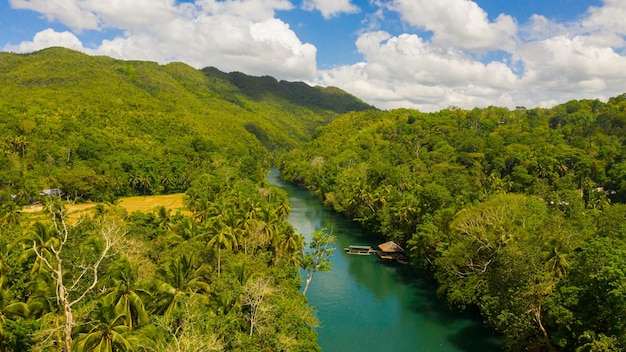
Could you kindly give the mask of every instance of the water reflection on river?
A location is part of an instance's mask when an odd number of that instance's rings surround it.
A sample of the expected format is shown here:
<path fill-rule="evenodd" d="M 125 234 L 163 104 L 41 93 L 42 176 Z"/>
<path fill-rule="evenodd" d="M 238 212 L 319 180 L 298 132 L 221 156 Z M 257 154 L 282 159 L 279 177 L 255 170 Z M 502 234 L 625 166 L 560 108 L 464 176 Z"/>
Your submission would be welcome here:
<path fill-rule="evenodd" d="M 345 351 L 438 351 L 477 351 L 484 352 L 501 350 L 497 339 L 475 319 L 465 314 L 450 311 L 445 303 L 436 297 L 434 285 L 426 281 L 416 278 L 410 267 L 399 264 L 382 263 L 376 256 L 347 255 L 342 249 L 351 244 L 376 246 L 380 241 L 365 232 L 356 224 L 324 207 L 314 194 L 280 180 L 278 171 L 273 169 L 267 180 L 288 192 L 291 208 L 289 222 L 309 240 L 313 231 L 323 228 L 330 230 L 337 236 L 336 250 L 331 260 L 334 265 L 330 273 L 316 273 L 307 293 L 311 305 L 317 308 L 320 326 L 317 330 L 320 344 L 324 352 Z"/>

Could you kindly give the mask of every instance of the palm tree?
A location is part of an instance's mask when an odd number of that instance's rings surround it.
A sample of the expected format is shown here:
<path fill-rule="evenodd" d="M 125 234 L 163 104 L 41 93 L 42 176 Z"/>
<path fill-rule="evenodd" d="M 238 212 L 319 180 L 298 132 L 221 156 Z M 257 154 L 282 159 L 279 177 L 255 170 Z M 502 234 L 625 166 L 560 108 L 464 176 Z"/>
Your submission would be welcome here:
<path fill-rule="evenodd" d="M 204 281 L 200 275 L 201 271 L 205 269 L 204 265 L 197 268 L 194 267 L 192 258 L 182 254 L 181 256 L 168 262 L 165 267 L 158 270 L 157 274 L 160 278 L 152 304 L 152 308 L 154 312 L 168 316 L 177 308 L 179 308 L 186 298 L 198 298 L 205 302 L 206 298 L 203 294 L 208 293 L 210 289 L 209 285 Z"/>
<path fill-rule="evenodd" d="M 47 267 L 43 265 L 43 261 L 46 260 L 51 263 L 54 261 L 54 255 L 51 250 L 58 247 L 59 243 L 59 239 L 53 225 L 51 224 L 47 224 L 37 221 L 27 229 L 23 235 L 19 238 L 18 242 L 22 243 L 28 248 L 19 256 L 19 262 L 23 264 L 34 258 L 34 263 L 31 272 L 32 274 L 39 273 Z M 38 250 L 40 256 L 36 255 Z"/>
<path fill-rule="evenodd" d="M 203 234 L 200 229 L 196 221 L 191 217 L 186 216 L 182 218 L 179 222 L 172 226 L 172 232 L 166 238 L 172 243 L 178 244 L 190 241 L 199 239 Z"/>
<path fill-rule="evenodd" d="M 562 177 L 566 174 L 569 169 L 567 165 L 564 161 L 559 161 L 555 168 L 559 175 Z"/>
<path fill-rule="evenodd" d="M 29 314 L 29 306 L 22 302 L 16 301 L 12 299 L 12 295 L 9 289 L 5 288 L 0 288 L 0 340 L 4 337 L 3 328 L 4 323 L 8 318 L 15 317 L 27 317 Z M 0 280 L 0 286 L 4 286 L 3 280 Z"/>
<path fill-rule="evenodd" d="M 209 234 L 210 238 L 206 246 L 214 250 L 217 249 L 218 258 L 218 279 L 221 274 L 221 251 L 222 247 L 228 249 L 232 249 L 233 247 L 237 247 L 237 239 L 235 234 L 232 228 L 223 224 L 221 221 L 216 221 L 209 229 Z"/>
<path fill-rule="evenodd" d="M 291 210 L 290 206 L 288 202 L 281 202 L 276 209 L 277 215 L 282 219 L 286 219 L 289 214 Z"/>
<path fill-rule="evenodd" d="M 160 185 L 164 187 L 163 188 L 164 193 L 169 193 L 170 189 L 174 184 L 172 175 L 168 172 L 162 172 L 161 174 Z"/>
<path fill-rule="evenodd" d="M 294 265 L 295 267 L 299 267 L 301 260 L 301 252 L 304 246 L 304 240 L 303 236 L 295 232 L 294 228 L 290 228 L 283 232 L 283 236 L 281 236 L 281 242 L 279 245 L 280 252 L 280 256 L 286 260 L 290 264 Z"/>
<path fill-rule="evenodd" d="M 553 240 L 550 244 L 550 249 L 544 257 L 546 261 L 545 264 L 545 268 L 551 272 L 556 278 L 561 279 L 566 276 L 568 270 L 571 264 L 567 260 L 567 256 L 564 252 L 563 248 L 557 240 Z"/>
<path fill-rule="evenodd" d="M 107 304 L 103 301 L 99 301 L 95 310 L 92 312 L 90 321 L 86 325 L 88 329 L 86 332 L 82 333 L 74 340 L 71 350 L 76 352 L 91 351 L 111 352 L 117 351 L 121 352 L 133 350 L 127 338 L 131 330 L 125 323 L 127 317 L 122 313 L 118 313 L 114 306 Z"/>
<path fill-rule="evenodd" d="M 116 313 L 124 316 L 125 323 L 131 331 L 137 327 L 148 323 L 148 315 L 141 296 L 149 296 L 148 292 L 134 287 L 137 279 L 136 271 L 132 267 L 128 257 L 122 257 L 110 266 L 108 270 L 109 276 L 101 283 L 106 286 L 110 286 L 110 288 L 103 298 L 103 302 L 110 305 L 113 305 Z"/>
<path fill-rule="evenodd" d="M 2 206 L 1 211 L 2 216 L 1 223 L 7 225 L 19 225 L 21 218 L 22 212 L 21 207 L 13 202 L 8 202 Z"/>
<path fill-rule="evenodd" d="M 167 209 L 166 207 L 162 206 L 158 206 L 156 209 L 156 214 L 159 221 L 159 227 L 163 228 L 164 230 L 168 231 L 172 230 L 172 226 L 173 226 L 172 222 L 171 209 Z"/>

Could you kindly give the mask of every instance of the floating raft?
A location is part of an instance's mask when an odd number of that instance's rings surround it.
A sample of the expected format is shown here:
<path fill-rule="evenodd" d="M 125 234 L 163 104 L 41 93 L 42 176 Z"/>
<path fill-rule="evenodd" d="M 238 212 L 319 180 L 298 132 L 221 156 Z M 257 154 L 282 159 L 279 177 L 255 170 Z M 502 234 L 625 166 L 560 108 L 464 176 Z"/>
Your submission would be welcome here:
<path fill-rule="evenodd" d="M 379 249 L 374 249 L 370 246 L 358 245 L 351 245 L 344 249 L 347 254 L 362 255 L 369 255 L 375 253 L 380 258 L 384 260 L 393 260 L 403 264 L 408 264 L 409 260 L 405 253 L 404 249 L 396 243 L 392 241 L 387 242 L 379 245 Z"/>
<path fill-rule="evenodd" d="M 350 245 L 348 248 L 344 248 L 345 252 L 349 254 L 364 255 L 368 255 L 375 251 L 369 246 L 354 245 Z"/>

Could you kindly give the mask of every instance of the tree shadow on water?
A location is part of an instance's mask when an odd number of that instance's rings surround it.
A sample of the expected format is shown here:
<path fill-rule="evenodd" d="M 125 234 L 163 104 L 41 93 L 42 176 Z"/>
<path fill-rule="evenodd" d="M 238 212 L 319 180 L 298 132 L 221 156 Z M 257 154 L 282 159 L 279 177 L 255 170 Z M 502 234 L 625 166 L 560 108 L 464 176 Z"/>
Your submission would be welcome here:
<path fill-rule="evenodd" d="M 503 347 L 498 336 L 494 334 L 487 328 L 481 325 L 475 324 L 464 327 L 448 337 L 448 340 L 460 350 L 468 352 L 487 352 L 504 351 Z"/>
<path fill-rule="evenodd" d="M 451 307 L 444 298 L 437 296 L 437 283 L 432 279 L 427 277 L 416 269 L 412 267 L 394 263 L 386 263 L 383 265 L 389 265 L 396 268 L 394 273 L 395 279 L 412 287 L 412 293 L 408 299 L 407 308 L 422 316 L 427 320 L 434 322 L 438 325 L 450 327 L 452 331 L 445 338 L 460 351 L 471 352 L 499 352 L 504 350 L 500 339 L 496 332 L 484 325 L 478 312 L 474 310 L 463 311 Z"/>

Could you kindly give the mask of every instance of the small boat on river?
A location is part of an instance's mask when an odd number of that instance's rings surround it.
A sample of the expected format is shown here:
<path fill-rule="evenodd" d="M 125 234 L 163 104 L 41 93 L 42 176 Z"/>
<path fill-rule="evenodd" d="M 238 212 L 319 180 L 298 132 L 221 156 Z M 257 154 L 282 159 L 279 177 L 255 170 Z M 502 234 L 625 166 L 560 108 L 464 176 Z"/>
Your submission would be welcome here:
<path fill-rule="evenodd" d="M 404 264 L 408 264 L 409 260 L 405 253 L 404 249 L 396 243 L 392 241 L 389 241 L 379 245 L 379 249 L 374 249 L 370 246 L 362 245 L 351 245 L 344 249 L 347 254 L 364 255 L 369 255 L 375 253 L 380 258 L 384 260 L 394 260 L 400 263 Z"/>
<path fill-rule="evenodd" d="M 371 254 L 374 250 L 369 246 L 355 245 L 351 245 L 347 248 L 344 248 L 345 252 L 349 254 L 363 255 L 367 255 Z"/>

